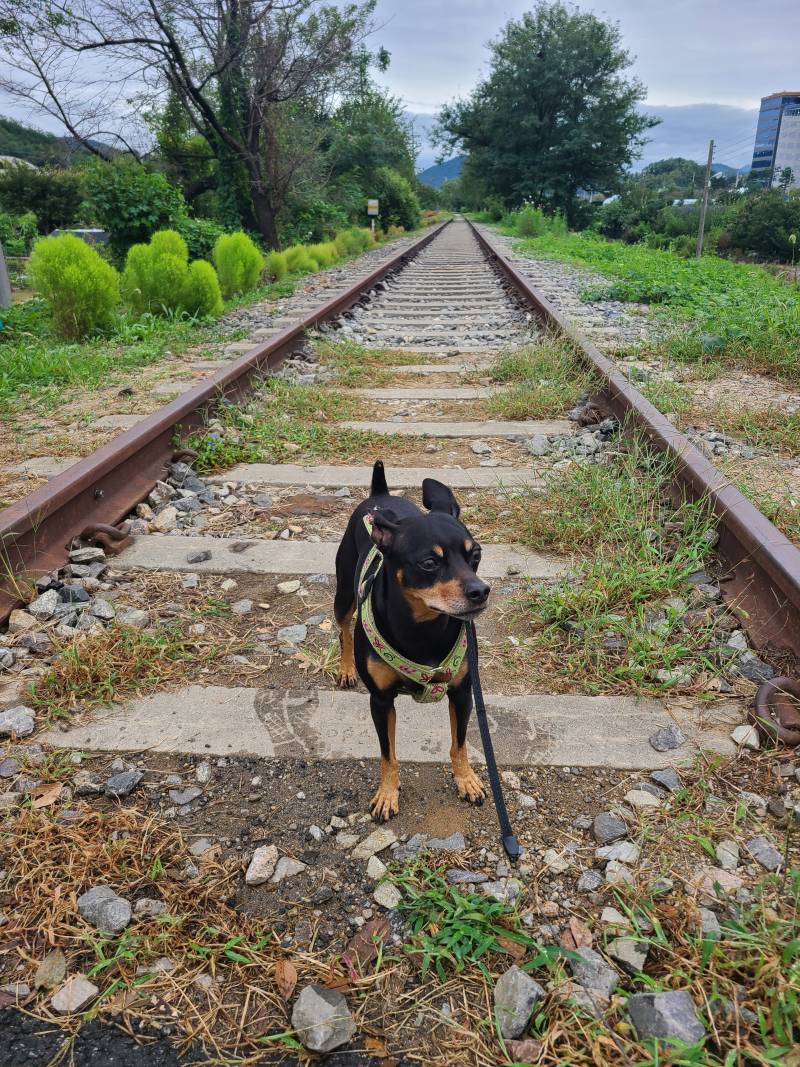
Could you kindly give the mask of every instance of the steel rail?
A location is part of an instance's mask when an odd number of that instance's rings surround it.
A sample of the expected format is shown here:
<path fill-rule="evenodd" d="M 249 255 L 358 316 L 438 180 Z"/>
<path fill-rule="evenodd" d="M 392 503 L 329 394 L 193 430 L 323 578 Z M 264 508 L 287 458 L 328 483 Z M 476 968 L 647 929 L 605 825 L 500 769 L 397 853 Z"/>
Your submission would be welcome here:
<path fill-rule="evenodd" d="M 601 398 L 620 422 L 631 423 L 647 435 L 654 446 L 675 458 L 676 478 L 693 499 L 707 499 L 719 523 L 719 549 L 731 569 L 722 586 L 726 600 L 737 608 L 754 643 L 760 648 L 769 645 L 790 649 L 800 658 L 800 551 L 721 472 L 632 385 L 612 360 L 608 359 L 521 274 L 487 234 L 470 222 L 471 228 L 485 254 L 537 316 L 542 325 L 570 338 L 585 363 L 599 375 L 604 386 Z"/>
<path fill-rule="evenodd" d="M 0 623 L 24 598 L 24 582 L 64 565 L 70 543 L 87 530 L 119 523 L 153 488 L 180 447 L 175 441 L 203 424 L 205 413 L 221 400 L 237 399 L 246 394 L 253 378 L 276 366 L 298 346 L 310 328 L 342 314 L 361 300 L 370 289 L 412 259 L 438 235 L 450 220 L 445 221 L 337 294 L 265 343 L 255 346 L 245 354 L 161 408 L 0 513 Z"/>

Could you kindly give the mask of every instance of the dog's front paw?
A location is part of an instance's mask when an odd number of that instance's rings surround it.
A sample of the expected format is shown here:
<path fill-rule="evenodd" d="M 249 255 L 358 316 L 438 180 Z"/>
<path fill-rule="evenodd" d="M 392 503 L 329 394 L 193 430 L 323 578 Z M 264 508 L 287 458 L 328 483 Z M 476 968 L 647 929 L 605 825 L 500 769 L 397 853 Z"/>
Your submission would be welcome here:
<path fill-rule="evenodd" d="M 352 670 L 344 669 L 339 672 L 336 679 L 337 688 L 344 689 L 356 688 L 358 682 L 358 678 L 354 669 Z"/>
<path fill-rule="evenodd" d="M 382 782 L 378 790 L 370 802 L 371 814 L 374 820 L 380 822 L 386 821 L 399 812 L 399 785 L 395 784 Z"/>
<path fill-rule="evenodd" d="M 486 790 L 478 776 L 470 767 L 463 773 L 454 775 L 455 782 L 457 787 L 459 798 L 478 805 L 482 804 L 486 797 Z"/>

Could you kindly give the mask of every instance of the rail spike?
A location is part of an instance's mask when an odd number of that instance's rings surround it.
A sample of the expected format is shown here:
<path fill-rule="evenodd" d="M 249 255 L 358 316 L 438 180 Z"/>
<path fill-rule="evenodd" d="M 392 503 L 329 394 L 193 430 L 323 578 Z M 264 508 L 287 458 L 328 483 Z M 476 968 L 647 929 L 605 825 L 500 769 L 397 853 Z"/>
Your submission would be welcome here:
<path fill-rule="evenodd" d="M 764 682 L 759 686 L 749 713 L 750 720 L 759 730 L 762 735 L 774 742 L 780 741 L 785 745 L 792 747 L 800 745 L 800 680 L 787 677 L 777 677 Z"/>
<path fill-rule="evenodd" d="M 130 526 L 126 521 L 116 526 L 103 523 L 95 523 L 85 528 L 79 535 L 79 540 L 103 547 L 107 554 L 115 555 L 120 553 L 132 543 L 132 539 L 130 535 Z"/>

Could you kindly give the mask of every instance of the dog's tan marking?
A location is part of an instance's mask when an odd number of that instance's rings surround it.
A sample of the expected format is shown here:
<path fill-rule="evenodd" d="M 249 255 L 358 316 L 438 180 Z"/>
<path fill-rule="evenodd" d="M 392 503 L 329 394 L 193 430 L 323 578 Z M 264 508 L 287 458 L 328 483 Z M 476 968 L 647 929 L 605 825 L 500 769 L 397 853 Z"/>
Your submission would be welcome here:
<path fill-rule="evenodd" d="M 372 818 L 378 821 L 385 821 L 399 812 L 399 768 L 395 752 L 396 711 L 393 706 L 387 711 L 387 726 L 389 745 L 389 758 L 380 757 L 381 779 L 379 787 L 370 802 Z"/>
<path fill-rule="evenodd" d="M 437 544 L 432 545 L 432 550 L 434 554 L 441 558 L 445 557 L 444 556 L 444 551 L 442 547 Z"/>
<path fill-rule="evenodd" d="M 449 707 L 451 734 L 451 742 L 450 757 L 454 778 L 458 791 L 459 797 L 473 803 L 480 803 L 486 798 L 486 791 L 477 775 L 471 767 L 467 752 L 466 744 L 459 746 L 457 740 L 457 713 L 452 699 L 449 700 Z"/>
<path fill-rule="evenodd" d="M 414 621 L 418 623 L 433 620 L 442 612 L 429 608 L 424 599 L 422 590 L 418 590 L 405 586 L 403 582 L 402 570 L 398 569 L 395 574 L 399 586 L 403 595 L 411 610 Z"/>
<path fill-rule="evenodd" d="M 469 538 L 464 541 L 464 548 L 467 553 L 471 552 L 474 546 L 474 542 Z"/>
<path fill-rule="evenodd" d="M 355 606 L 354 604 L 339 625 L 340 657 L 340 666 L 336 681 L 337 686 L 344 689 L 356 687 L 357 683 L 357 674 L 354 659 L 354 653 L 353 636 L 350 625 L 354 614 Z"/>
<path fill-rule="evenodd" d="M 381 659 L 370 655 L 368 658 L 367 669 L 370 676 L 381 691 L 387 690 L 401 680 L 397 672 Z"/>

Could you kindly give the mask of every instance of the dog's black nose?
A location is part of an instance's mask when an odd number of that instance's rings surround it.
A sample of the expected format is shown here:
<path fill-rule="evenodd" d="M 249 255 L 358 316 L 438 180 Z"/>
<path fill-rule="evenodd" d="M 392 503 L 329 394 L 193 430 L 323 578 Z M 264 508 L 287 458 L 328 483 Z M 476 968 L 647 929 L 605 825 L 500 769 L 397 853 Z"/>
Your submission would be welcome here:
<path fill-rule="evenodd" d="M 490 591 L 490 586 L 483 582 L 477 579 L 467 584 L 465 588 L 465 595 L 472 604 L 477 605 L 485 603 L 488 598 Z"/>

